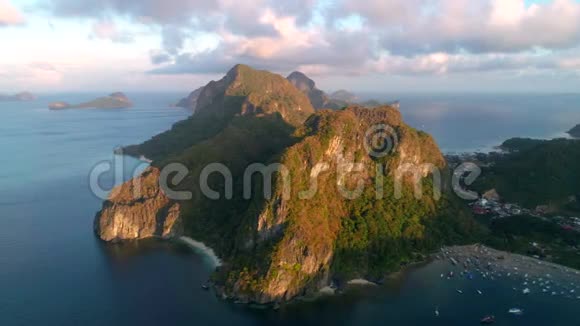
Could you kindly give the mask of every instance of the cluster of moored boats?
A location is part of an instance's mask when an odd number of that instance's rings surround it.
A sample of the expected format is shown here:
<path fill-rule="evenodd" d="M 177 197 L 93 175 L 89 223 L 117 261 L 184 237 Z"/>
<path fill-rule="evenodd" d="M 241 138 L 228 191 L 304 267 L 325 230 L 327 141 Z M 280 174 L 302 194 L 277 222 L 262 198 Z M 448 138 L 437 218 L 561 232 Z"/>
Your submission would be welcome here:
<path fill-rule="evenodd" d="M 449 249 L 443 249 L 436 258 L 448 261 L 452 266 L 452 270 L 445 274 L 441 274 L 442 279 L 450 279 L 459 277 L 471 280 L 477 277 L 491 281 L 502 278 L 506 278 L 522 282 L 520 288 L 514 286 L 513 290 L 520 292 L 524 295 L 532 295 L 536 293 L 540 293 L 572 299 L 580 300 L 580 295 L 575 294 L 580 292 L 580 279 L 577 271 L 549 264 L 542 266 L 543 261 L 532 261 L 524 257 L 520 261 L 513 257 L 509 257 L 509 261 L 499 253 L 482 246 L 473 248 L 469 250 L 455 252 Z M 481 319 L 481 324 L 495 324 L 495 316 L 489 315 Z M 511 308 L 506 312 L 513 315 L 522 315 L 525 311 L 520 308 Z M 555 270 L 559 277 L 554 277 L 545 270 Z M 464 294 L 464 290 L 456 289 L 457 294 Z M 476 290 L 478 295 L 484 295 L 482 290 Z M 438 307 L 435 312 L 436 317 L 440 314 Z M 522 271 L 533 271 L 533 275 Z M 562 279 L 562 275 L 567 276 Z M 532 266 L 532 264 L 541 266 Z"/>

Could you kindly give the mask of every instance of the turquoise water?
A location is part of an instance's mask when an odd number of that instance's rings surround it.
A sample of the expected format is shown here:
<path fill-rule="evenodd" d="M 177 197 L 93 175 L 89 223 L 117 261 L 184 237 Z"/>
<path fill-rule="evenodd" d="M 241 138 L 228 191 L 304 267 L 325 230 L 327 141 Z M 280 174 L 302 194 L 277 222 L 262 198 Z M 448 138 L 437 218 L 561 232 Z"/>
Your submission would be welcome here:
<path fill-rule="evenodd" d="M 443 280 L 438 276 L 451 268 L 446 263 L 436 262 L 409 272 L 401 279 L 379 288 L 361 290 L 311 303 L 298 303 L 277 311 L 253 310 L 246 307 L 220 301 L 200 288 L 211 272 L 208 261 L 180 245 L 152 241 L 121 245 L 103 244 L 95 238 L 92 231 L 93 218 L 102 201 L 89 191 L 89 171 L 100 162 L 114 159 L 112 152 L 117 146 L 138 143 L 165 129 L 189 114 L 184 110 L 166 107 L 181 94 L 128 94 L 136 103 L 134 108 L 123 110 L 88 110 L 48 111 L 47 104 L 53 100 L 82 101 L 96 96 L 63 94 L 25 103 L 0 103 L 0 244 L 0 325 L 220 325 L 224 324 L 255 325 L 283 324 L 288 325 L 477 325 L 482 316 L 494 313 L 498 318 L 498 325 L 575 325 L 575 310 L 580 301 L 542 295 L 524 296 L 511 289 L 517 281 L 509 280 L 457 279 Z M 433 133 L 441 146 L 450 150 L 467 149 L 494 143 L 508 134 L 544 137 L 560 133 L 580 122 L 579 97 L 549 98 L 540 106 L 526 98 L 511 98 L 506 104 L 495 99 L 470 98 L 462 103 L 456 98 L 418 98 L 403 99 L 403 113 L 410 124 Z M 527 313 L 520 317 L 509 316 L 506 310 L 514 306 L 525 309 Z M 131 172 L 140 162 L 126 158 L 126 169 Z M 101 179 L 103 186 L 112 186 L 111 174 Z M 438 317 L 433 316 L 436 306 L 442 314 Z M 465 295 L 458 295 L 456 288 L 464 289 Z M 475 289 L 481 289 L 485 295 L 476 295 Z M 435 114 L 428 107 L 438 107 Z M 472 109 L 470 105 L 477 105 L 481 110 Z"/>

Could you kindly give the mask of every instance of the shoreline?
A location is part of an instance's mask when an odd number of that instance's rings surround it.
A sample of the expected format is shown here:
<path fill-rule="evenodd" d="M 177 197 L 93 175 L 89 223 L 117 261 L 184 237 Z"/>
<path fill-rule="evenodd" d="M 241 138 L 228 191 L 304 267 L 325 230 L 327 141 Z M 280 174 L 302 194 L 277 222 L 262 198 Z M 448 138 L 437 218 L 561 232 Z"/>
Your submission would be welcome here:
<path fill-rule="evenodd" d="M 502 278 L 525 282 L 518 291 L 528 290 L 532 293 L 545 292 L 551 293 L 551 287 L 560 289 L 558 293 L 554 293 L 551 295 L 566 295 L 576 299 L 580 299 L 574 292 L 580 293 L 580 270 L 522 255 L 494 249 L 481 244 L 472 244 L 459 246 L 446 246 L 421 260 L 400 269 L 385 276 L 387 278 L 393 278 L 404 277 L 405 274 L 435 261 L 444 261 L 448 263 L 450 271 L 455 271 L 458 276 L 479 275 L 484 278 L 497 279 Z M 336 288 L 330 285 L 321 288 L 311 295 L 299 296 L 285 303 L 290 304 L 296 301 L 311 301 L 330 296 L 339 296 L 352 287 L 381 287 L 382 285 L 363 278 L 356 278 L 346 282 L 344 288 Z M 209 258 L 212 268 L 217 268 L 223 265 L 221 260 L 212 249 L 203 243 L 186 236 L 182 236 L 175 239 L 189 247 L 197 253 Z"/>
<path fill-rule="evenodd" d="M 214 250 L 203 243 L 186 236 L 182 236 L 177 239 L 188 246 L 196 252 L 210 259 L 213 268 L 219 267 L 223 264 L 221 260 L 217 255 Z"/>
<path fill-rule="evenodd" d="M 580 299 L 575 293 L 580 291 L 580 271 L 569 267 L 527 256 L 498 250 L 479 244 L 472 245 L 444 247 L 437 253 L 432 256 L 437 260 L 448 262 L 450 267 L 448 277 L 453 277 L 452 271 L 471 277 L 478 275 L 484 278 L 495 279 L 508 279 L 524 282 L 517 288 L 513 288 L 518 291 L 551 293 L 553 295 L 563 295 Z M 554 292 L 557 287 L 559 291 Z"/>
<path fill-rule="evenodd" d="M 347 281 L 347 285 L 366 286 L 378 286 L 378 284 L 369 280 L 362 278 L 356 278 L 358 279 L 354 279 Z"/>

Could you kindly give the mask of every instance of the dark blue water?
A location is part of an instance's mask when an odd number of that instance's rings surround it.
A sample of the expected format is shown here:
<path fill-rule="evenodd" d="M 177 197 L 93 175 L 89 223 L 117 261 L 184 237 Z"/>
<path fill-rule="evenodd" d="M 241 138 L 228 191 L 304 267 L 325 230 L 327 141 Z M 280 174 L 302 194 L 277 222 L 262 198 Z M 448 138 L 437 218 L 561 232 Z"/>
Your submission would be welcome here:
<path fill-rule="evenodd" d="M 0 103 L 0 263 L 0 325 L 221 325 L 228 324 L 251 325 L 283 324 L 290 325 L 477 325 L 482 316 L 493 313 L 498 317 L 498 325 L 576 325 L 575 310 L 580 301 L 538 295 L 524 296 L 512 290 L 514 281 L 443 280 L 438 276 L 449 268 L 447 264 L 436 262 L 410 272 L 385 287 L 359 291 L 310 303 L 295 304 L 277 311 L 257 310 L 221 301 L 199 288 L 212 272 L 206 259 L 179 245 L 152 241 L 121 245 L 104 244 L 95 239 L 92 230 L 93 216 L 102 203 L 89 189 L 89 171 L 102 160 L 113 160 L 112 152 L 116 146 L 141 142 L 187 116 L 187 111 L 168 107 L 180 94 L 153 95 L 129 94 L 137 104 L 128 110 L 89 110 L 49 111 L 45 106 L 52 100 L 81 101 L 95 96 L 64 96 L 46 97 L 31 103 Z M 433 132 L 441 146 L 447 149 L 470 148 L 470 144 L 481 146 L 494 143 L 500 135 L 526 135 L 542 137 L 558 134 L 580 121 L 580 115 L 574 108 L 580 97 L 550 98 L 541 105 L 522 97 L 520 102 L 512 98 L 508 103 L 470 99 L 461 105 L 452 99 L 411 99 L 404 115 L 413 126 Z M 526 315 L 517 317 L 507 315 L 507 309 L 514 306 L 526 309 Z M 131 171 L 140 162 L 126 158 L 126 170 Z M 104 175 L 102 185 L 112 184 L 110 175 Z M 439 307 L 441 317 L 434 317 L 434 307 Z M 484 291 L 483 297 L 475 294 L 476 288 Z M 462 288 L 466 294 L 458 295 L 456 288 Z M 482 109 L 473 111 L 471 104 Z"/>

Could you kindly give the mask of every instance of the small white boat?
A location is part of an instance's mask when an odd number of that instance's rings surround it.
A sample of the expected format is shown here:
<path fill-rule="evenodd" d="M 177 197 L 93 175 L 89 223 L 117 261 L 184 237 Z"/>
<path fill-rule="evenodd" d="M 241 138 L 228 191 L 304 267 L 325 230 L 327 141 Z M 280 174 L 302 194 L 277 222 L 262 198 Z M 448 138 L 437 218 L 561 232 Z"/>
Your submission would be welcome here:
<path fill-rule="evenodd" d="M 521 315 L 523 314 L 523 310 L 518 308 L 512 308 L 507 311 L 511 314 L 517 315 Z"/>
<path fill-rule="evenodd" d="M 479 295 L 482 295 L 483 294 L 482 291 L 478 290 L 476 290 Z"/>
<path fill-rule="evenodd" d="M 435 316 L 438 317 L 439 317 L 440 313 L 437 307 L 435 310 Z"/>
<path fill-rule="evenodd" d="M 527 294 L 531 293 L 531 290 L 529 288 L 525 288 L 525 290 L 524 288 L 522 292 L 523 294 Z"/>
<path fill-rule="evenodd" d="M 459 290 L 455 290 L 460 294 L 463 294 L 463 291 L 458 289 Z"/>

